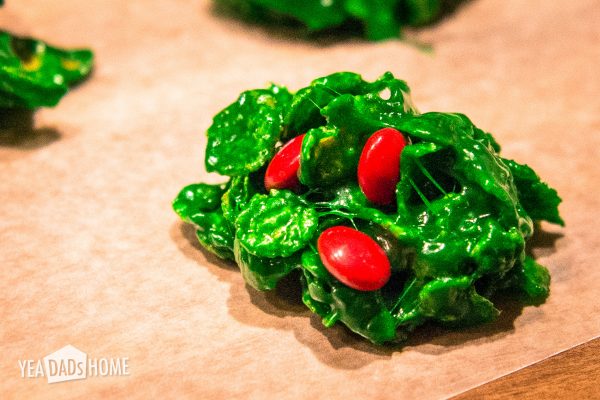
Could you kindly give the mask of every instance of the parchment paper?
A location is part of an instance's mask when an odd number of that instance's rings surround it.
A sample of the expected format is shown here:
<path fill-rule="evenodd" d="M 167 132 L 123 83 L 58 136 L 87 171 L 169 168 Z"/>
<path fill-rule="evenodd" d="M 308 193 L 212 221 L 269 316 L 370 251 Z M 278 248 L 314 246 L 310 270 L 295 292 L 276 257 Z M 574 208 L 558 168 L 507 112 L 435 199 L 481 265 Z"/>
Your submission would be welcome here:
<path fill-rule="evenodd" d="M 600 89 L 600 3 L 596 0 L 553 2 L 545 0 L 473 0 L 435 28 L 409 32 L 410 41 L 365 42 L 355 37 L 309 42 L 292 31 L 249 25 L 214 12 L 209 1 L 75 1 L 9 0 L 0 13 L 0 27 L 19 33 L 33 35 L 62 46 L 90 46 L 96 51 L 97 65 L 92 78 L 65 97 L 58 107 L 3 122 L 0 150 L 0 398 L 90 398 L 117 395 L 128 398 L 176 397 L 277 399 L 412 398 L 427 399 L 446 398 L 600 335 L 599 207 Z M 565 198 L 561 210 L 568 227 L 562 229 L 543 224 L 534 253 L 552 272 L 552 293 L 545 305 L 524 308 L 511 301 L 501 305 L 505 311 L 496 324 L 455 332 L 424 328 L 402 349 L 375 348 L 342 328 L 326 329 L 297 301 L 293 286 L 267 295 L 246 288 L 237 269 L 202 252 L 171 210 L 170 202 L 183 185 L 201 180 L 219 181 L 203 172 L 204 133 L 215 113 L 235 99 L 240 91 L 276 82 L 295 90 L 316 77 L 341 70 L 357 71 L 372 80 L 388 69 L 408 82 L 419 110 L 465 112 L 478 126 L 497 135 L 506 156 L 529 164 Z M 130 375 L 48 384 L 44 378 L 22 378 L 18 361 L 41 358 L 69 344 L 94 357 L 128 357 Z M 425 52 L 412 42 L 433 44 L 433 53 Z"/>

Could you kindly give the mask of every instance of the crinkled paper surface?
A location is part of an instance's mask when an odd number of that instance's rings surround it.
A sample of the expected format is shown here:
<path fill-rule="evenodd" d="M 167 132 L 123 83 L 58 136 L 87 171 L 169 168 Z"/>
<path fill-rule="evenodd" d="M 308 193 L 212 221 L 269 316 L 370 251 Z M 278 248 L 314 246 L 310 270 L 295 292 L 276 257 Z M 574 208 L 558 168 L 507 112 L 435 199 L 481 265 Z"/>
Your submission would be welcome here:
<path fill-rule="evenodd" d="M 68 94 L 57 107 L 15 117 L 2 114 L 0 122 L 0 342 L 0 398 L 154 397 L 239 398 L 273 399 L 320 398 L 436 399 L 448 397 L 600 335 L 599 259 L 600 94 L 600 6 L 596 0 L 575 0 L 567 4 L 542 0 L 473 0 L 436 27 L 410 33 L 410 40 L 370 43 L 354 37 L 308 42 L 292 32 L 248 25 L 211 11 L 210 1 L 22 1 L 9 1 L 0 11 L 0 26 L 16 33 L 32 35 L 64 47 L 89 46 L 96 51 L 96 66 L 92 78 Z M 245 287 L 238 270 L 198 249 L 192 232 L 180 223 L 169 204 L 182 186 L 198 180 L 219 181 L 203 169 L 204 134 L 213 116 L 246 89 L 264 87 L 272 81 L 296 90 L 316 77 L 340 70 L 357 71 L 372 80 L 388 69 L 408 82 L 420 111 L 458 111 L 467 114 L 480 128 L 493 132 L 503 146 L 503 155 L 531 165 L 565 199 L 560 209 L 568 227 L 562 229 L 543 224 L 534 253 L 552 272 L 552 292 L 545 305 L 524 308 L 513 302 L 500 303 L 504 310 L 496 324 L 454 332 L 424 328 L 402 349 L 376 348 L 340 327 L 327 330 L 298 300 L 292 284 L 267 295 Z M 128 357 L 130 375 L 48 384 L 44 378 L 22 378 L 18 360 L 41 359 L 69 343 L 92 357 Z M 434 52 L 423 52 L 414 42 L 432 43 Z"/>

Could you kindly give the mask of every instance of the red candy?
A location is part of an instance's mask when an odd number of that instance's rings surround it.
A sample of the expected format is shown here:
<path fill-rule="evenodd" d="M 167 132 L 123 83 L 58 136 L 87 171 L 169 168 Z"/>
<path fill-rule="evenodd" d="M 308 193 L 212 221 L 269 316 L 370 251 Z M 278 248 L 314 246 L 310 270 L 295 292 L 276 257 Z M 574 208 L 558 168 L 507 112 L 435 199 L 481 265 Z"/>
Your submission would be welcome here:
<path fill-rule="evenodd" d="M 369 236 L 357 230 L 343 226 L 336 226 L 327 229 L 321 234 L 317 242 L 317 247 L 321 260 L 329 272 L 344 284 L 354 289 L 362 291 L 370 291 L 379 289 L 384 286 L 391 276 L 391 265 L 383 249 Z"/>
<path fill-rule="evenodd" d="M 300 163 L 300 156 L 302 141 L 305 135 L 303 134 L 294 138 L 285 144 L 273 158 L 267 168 L 264 180 L 264 185 L 267 190 L 276 189 L 297 189 L 300 185 L 298 177 L 298 171 Z"/>
<path fill-rule="evenodd" d="M 400 159 L 402 151 L 406 145 L 405 139 L 401 132 L 393 128 L 384 128 L 373 133 L 366 143 L 361 154 L 358 166 L 358 182 L 361 189 L 369 201 L 377 205 L 388 205 L 394 202 L 396 186 L 399 180 L 400 172 Z"/>

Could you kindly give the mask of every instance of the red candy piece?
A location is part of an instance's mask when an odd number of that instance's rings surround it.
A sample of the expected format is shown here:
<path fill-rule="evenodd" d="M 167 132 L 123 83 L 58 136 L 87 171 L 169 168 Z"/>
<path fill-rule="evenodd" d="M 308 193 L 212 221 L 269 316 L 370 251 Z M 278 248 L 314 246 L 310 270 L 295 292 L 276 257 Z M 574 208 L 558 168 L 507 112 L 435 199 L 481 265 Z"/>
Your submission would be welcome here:
<path fill-rule="evenodd" d="M 375 132 L 367 141 L 362 151 L 358 166 L 358 182 L 361 189 L 369 201 L 377 205 L 388 205 L 394 202 L 396 186 L 399 180 L 400 172 L 400 161 L 401 153 L 406 145 L 405 139 L 401 132 L 393 128 L 384 128 Z"/>
<path fill-rule="evenodd" d="M 391 265 L 383 249 L 369 236 L 357 230 L 343 226 L 336 226 L 327 229 L 321 234 L 317 242 L 317 247 L 321 260 L 329 272 L 344 284 L 354 289 L 362 291 L 370 291 L 379 289 L 384 286 L 391 276 Z"/>
<path fill-rule="evenodd" d="M 276 189 L 297 189 L 300 185 L 298 177 L 298 171 L 300 163 L 300 156 L 302 141 L 305 135 L 303 134 L 294 138 L 285 144 L 273 158 L 267 168 L 264 180 L 264 185 L 267 190 Z"/>

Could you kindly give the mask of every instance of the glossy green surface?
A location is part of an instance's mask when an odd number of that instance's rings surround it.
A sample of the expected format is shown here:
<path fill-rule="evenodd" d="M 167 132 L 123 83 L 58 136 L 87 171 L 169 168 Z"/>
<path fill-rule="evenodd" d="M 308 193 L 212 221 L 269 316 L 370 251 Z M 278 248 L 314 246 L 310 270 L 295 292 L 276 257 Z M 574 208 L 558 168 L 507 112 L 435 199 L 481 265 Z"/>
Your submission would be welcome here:
<path fill-rule="evenodd" d="M 371 40 L 378 40 L 400 36 L 402 26 L 416 26 L 428 24 L 437 20 L 446 12 L 452 11 L 461 0 L 308 0 L 214 0 L 219 4 L 251 20 L 266 21 L 277 23 L 286 23 L 285 19 L 290 19 L 301 23 L 310 31 L 317 31 L 341 26 L 345 24 L 358 22 L 366 37 Z"/>
<path fill-rule="evenodd" d="M 318 220 L 317 213 L 311 205 L 300 197 L 287 190 L 272 190 L 269 195 L 254 195 L 235 220 L 236 236 L 242 246 L 251 253 L 258 256 L 272 258 L 281 256 L 286 257 L 305 247 L 313 236 L 317 228 Z"/>
<path fill-rule="evenodd" d="M 68 90 L 69 87 L 81 81 L 90 73 L 93 63 L 93 53 L 88 49 L 66 50 L 57 48 L 35 39 L 15 36 L 5 31 L 0 31 L 0 107 L 9 108 L 25 108 L 32 109 L 44 106 L 54 106 Z"/>
<path fill-rule="evenodd" d="M 293 127 L 299 125 L 306 129 L 310 127 L 303 141 L 299 178 L 302 183 L 311 187 L 321 187 L 355 179 L 356 171 L 362 148 L 370 135 L 377 130 L 388 125 L 405 114 L 416 112 L 405 99 L 409 94 L 409 90 L 405 83 L 395 79 L 389 72 L 373 83 L 365 82 L 355 75 L 335 75 L 314 81 L 308 90 L 300 91 L 298 96 L 294 98 L 290 107 L 290 115 L 287 119 Z M 306 112 L 310 105 L 320 114 L 310 122 L 296 123 L 299 114 Z M 319 92 L 329 92 L 329 97 L 320 96 Z M 319 101 L 310 101 L 313 97 Z M 300 134 L 297 129 L 293 134 Z"/>
<path fill-rule="evenodd" d="M 205 163 L 207 171 L 231 176 L 244 175 L 257 170 L 269 160 L 273 154 L 275 145 L 279 139 L 282 128 L 284 110 L 291 97 L 285 88 L 273 86 L 268 89 L 260 89 L 243 92 L 237 100 L 214 117 L 212 126 L 207 131 L 208 140 Z"/>
<path fill-rule="evenodd" d="M 212 185 L 201 183 L 189 185 L 183 188 L 178 196 L 174 201 L 172 205 L 175 212 L 185 221 L 196 226 L 196 236 L 203 247 L 219 257 L 225 259 L 233 259 L 233 248 L 234 236 L 233 231 L 224 216 L 221 206 L 221 198 L 225 190 L 225 185 Z"/>
<path fill-rule="evenodd" d="M 258 256 L 250 252 L 236 239 L 234 243 L 234 248 L 235 260 L 239 267 L 246 283 L 258 290 L 270 290 L 275 289 L 279 280 L 289 274 L 291 271 L 300 266 L 300 260 L 298 252 L 287 257 L 277 257 L 271 258 Z"/>
<path fill-rule="evenodd" d="M 419 114 L 411 104 L 408 86 L 387 73 L 375 82 L 366 82 L 357 74 L 339 73 L 318 79 L 292 96 L 281 87 L 285 100 L 279 101 L 272 91 L 249 91 L 242 105 L 239 100 L 217 119 L 208 134 L 221 138 L 219 152 L 206 153 L 214 165 L 231 165 L 229 182 L 224 186 L 190 185 L 182 190 L 172 205 L 181 218 L 196 225 L 200 242 L 210 251 L 224 258 L 235 258 L 248 285 L 260 290 L 274 289 L 279 280 L 295 269 L 301 270 L 302 299 L 308 308 L 322 317 L 326 327 L 339 322 L 375 343 L 393 342 L 404 339 L 418 326 L 430 320 L 454 328 L 493 321 L 500 311 L 492 304 L 496 293 L 505 291 L 531 302 L 542 302 L 549 293 L 550 277 L 547 270 L 525 254 L 526 245 L 538 220 L 563 224 L 557 209 L 560 199 L 529 167 L 501 157 L 499 146 L 490 134 L 480 130 L 463 114 L 437 113 Z M 375 291 L 357 291 L 342 284 L 325 269 L 316 250 L 316 241 L 322 231 L 336 224 L 354 227 L 373 237 L 385 251 L 392 266 L 392 277 L 384 287 Z M 396 204 L 382 209 L 370 204 L 358 186 L 356 172 L 359 155 L 365 142 L 374 131 L 387 126 L 401 130 L 408 142 L 401 156 L 401 172 L 396 194 Z M 303 187 L 296 193 L 286 190 L 266 192 L 263 185 L 264 166 L 281 143 L 305 132 L 299 174 Z M 239 163 L 239 157 L 231 157 L 246 148 L 245 156 L 252 154 L 252 162 Z M 245 123 L 266 115 L 274 125 L 265 122 Z M 237 131 L 232 133 L 229 128 L 236 123 Z"/>

